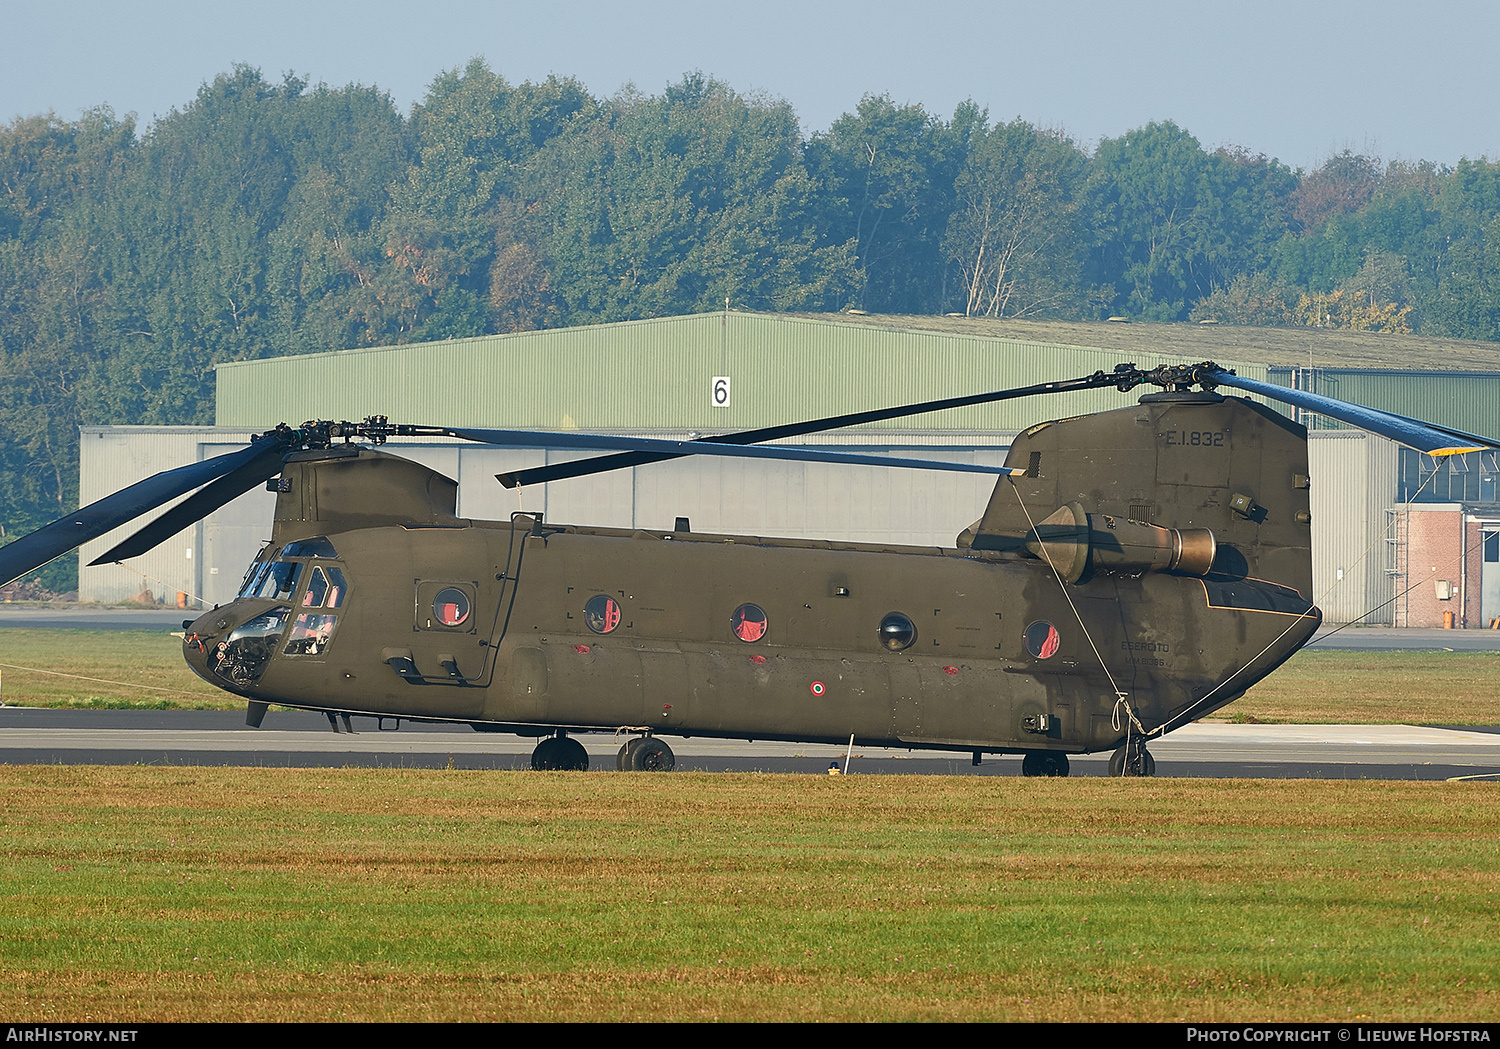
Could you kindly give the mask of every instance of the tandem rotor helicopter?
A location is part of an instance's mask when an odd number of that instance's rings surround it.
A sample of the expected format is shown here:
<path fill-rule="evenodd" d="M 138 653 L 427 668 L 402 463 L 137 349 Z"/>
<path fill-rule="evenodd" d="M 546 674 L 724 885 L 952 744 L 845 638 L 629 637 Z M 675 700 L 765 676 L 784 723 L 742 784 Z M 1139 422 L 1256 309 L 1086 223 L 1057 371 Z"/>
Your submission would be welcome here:
<path fill-rule="evenodd" d="M 186 493 L 195 493 L 92 563 L 112 563 L 144 552 L 259 484 L 277 492 L 272 539 L 251 565 L 236 599 L 183 624 L 185 659 L 203 680 L 248 700 L 247 720 L 258 727 L 271 703 L 326 713 L 335 730 L 354 716 L 458 722 L 538 739 L 533 768 L 586 769 L 589 756 L 574 734 L 607 731 L 628 737 L 616 757 L 620 770 L 671 770 L 673 735 L 887 746 L 1023 755 L 1024 775 L 1068 775 L 1068 755 L 1110 750 L 1113 775 L 1152 775 L 1148 740 L 1230 703 L 1308 642 L 1322 618 L 1313 603 L 1306 429 L 1258 403 L 1215 392 L 1226 386 L 1314 410 L 1438 456 L 1500 445 L 1490 439 L 1237 376 L 1208 362 L 1142 371 L 1130 363 L 1075 379 L 684 441 L 391 424 L 384 418 L 276 427 L 239 451 L 150 477 L 0 548 L 0 581 L 9 581 Z M 456 481 L 379 447 L 399 436 L 445 436 L 496 445 L 570 447 L 614 454 L 498 476 L 508 488 L 703 453 L 999 474 L 986 512 L 947 549 L 573 526 L 518 512 L 505 522 L 456 518 Z M 1034 425 L 1015 439 L 1003 468 L 866 456 L 765 443 L 849 425 L 1029 396 L 1113 386 L 1126 393 L 1145 383 L 1162 388 L 1128 407 Z"/>

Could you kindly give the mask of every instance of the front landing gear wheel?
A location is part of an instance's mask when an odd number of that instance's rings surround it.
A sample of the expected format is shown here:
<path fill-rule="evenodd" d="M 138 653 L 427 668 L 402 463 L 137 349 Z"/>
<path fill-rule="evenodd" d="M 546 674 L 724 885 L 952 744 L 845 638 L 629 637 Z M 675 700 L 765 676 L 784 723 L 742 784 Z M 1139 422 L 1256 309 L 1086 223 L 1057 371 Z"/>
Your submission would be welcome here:
<path fill-rule="evenodd" d="M 564 736 L 554 736 L 542 740 L 535 749 L 531 758 L 531 766 L 534 771 L 587 771 L 589 763 L 589 757 L 584 747 L 575 740 Z"/>
<path fill-rule="evenodd" d="M 1143 743 L 1132 740 L 1115 751 L 1110 757 L 1108 767 L 1110 776 L 1118 777 L 1127 776 L 1140 776 L 1151 777 L 1155 775 L 1156 765 L 1154 758 L 1146 749 Z"/>
<path fill-rule="evenodd" d="M 628 757 L 628 769 L 632 771 L 661 772 L 671 772 L 675 766 L 675 757 L 668 745 L 655 737 L 645 737 L 630 741 L 634 747 L 629 744 L 621 750 L 629 752 L 622 754 L 622 760 Z"/>
<path fill-rule="evenodd" d="M 1069 760 L 1065 754 L 1047 751 L 1031 751 L 1023 756 L 1022 775 L 1028 777 L 1068 777 L 1070 770 Z"/>

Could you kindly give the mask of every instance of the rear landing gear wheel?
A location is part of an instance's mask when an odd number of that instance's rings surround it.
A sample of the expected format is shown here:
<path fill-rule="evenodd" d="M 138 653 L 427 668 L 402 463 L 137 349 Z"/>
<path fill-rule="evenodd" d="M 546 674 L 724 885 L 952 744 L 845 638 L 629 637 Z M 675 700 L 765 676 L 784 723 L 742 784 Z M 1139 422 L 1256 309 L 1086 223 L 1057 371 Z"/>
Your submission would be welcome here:
<path fill-rule="evenodd" d="M 586 771 L 589 763 L 588 754 L 584 747 L 574 739 L 563 736 L 554 736 L 542 740 L 534 750 L 531 759 L 532 770 L 543 771 Z"/>
<path fill-rule="evenodd" d="M 1143 743 L 1132 741 L 1114 751 L 1109 760 L 1109 774 L 1116 777 L 1129 776 L 1140 776 L 1151 777 L 1155 775 L 1156 765 L 1154 758 L 1146 749 Z"/>
<path fill-rule="evenodd" d="M 634 751 L 639 747 L 646 737 L 633 737 L 620 747 L 617 756 L 616 763 L 617 771 L 631 771 L 633 767 L 632 763 Z"/>
<path fill-rule="evenodd" d="M 1023 755 L 1022 775 L 1028 777 L 1068 777 L 1070 770 L 1069 760 L 1065 754 L 1048 751 L 1032 751 Z"/>
<path fill-rule="evenodd" d="M 628 769 L 632 771 L 659 772 L 671 772 L 675 767 L 675 756 L 667 744 L 653 737 L 645 737 L 630 741 L 636 745 L 632 748 L 627 743 L 628 755 L 622 755 L 622 759 L 628 757 Z"/>

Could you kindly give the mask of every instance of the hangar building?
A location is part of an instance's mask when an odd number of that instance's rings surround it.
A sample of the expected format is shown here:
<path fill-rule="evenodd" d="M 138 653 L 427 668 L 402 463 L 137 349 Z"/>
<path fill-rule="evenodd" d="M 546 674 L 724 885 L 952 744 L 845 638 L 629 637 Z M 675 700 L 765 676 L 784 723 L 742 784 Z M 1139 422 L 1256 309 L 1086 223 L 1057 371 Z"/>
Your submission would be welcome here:
<path fill-rule="evenodd" d="M 215 427 L 102 427 L 82 431 L 81 496 L 85 503 L 163 469 L 230 451 L 277 423 L 384 415 L 399 422 L 686 437 L 1080 376 L 1130 360 L 1143 367 L 1212 359 L 1249 377 L 1319 392 L 1477 432 L 1493 432 L 1500 402 L 1500 348 L 1489 344 L 1313 330 L 978 320 L 967 318 L 757 314 L 729 312 L 326 353 L 218 366 Z M 494 473 L 579 456 L 546 448 L 503 450 L 450 441 L 393 441 L 389 447 L 459 480 L 460 516 L 500 519 L 521 508 L 564 523 L 663 528 L 686 516 L 696 530 L 945 546 L 982 512 L 993 483 L 984 477 L 862 467 L 692 458 L 508 492 L 494 480 Z M 1489 452 L 1436 461 L 1311 416 L 1315 565 L 1315 597 L 1329 620 L 1425 625 L 1453 610 L 1455 625 L 1479 626 L 1500 614 L 1500 470 Z M 127 566 L 84 567 L 79 574 L 83 600 L 122 600 L 149 589 L 159 601 L 183 594 L 191 606 L 231 600 L 246 565 L 267 537 L 274 495 L 256 490 Z M 797 439 L 828 447 L 999 464 L 1016 432 L 1038 421 L 1123 406 L 1134 400 L 1110 389 L 964 409 Z M 128 533 L 121 530 L 84 547 L 83 565 Z"/>

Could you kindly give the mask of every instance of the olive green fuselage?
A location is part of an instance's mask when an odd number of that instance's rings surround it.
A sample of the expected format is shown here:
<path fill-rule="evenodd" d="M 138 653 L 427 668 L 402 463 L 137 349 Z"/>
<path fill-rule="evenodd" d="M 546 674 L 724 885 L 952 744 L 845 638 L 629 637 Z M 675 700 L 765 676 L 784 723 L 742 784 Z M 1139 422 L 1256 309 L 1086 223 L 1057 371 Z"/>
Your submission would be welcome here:
<path fill-rule="evenodd" d="M 1158 395 L 1133 408 L 1039 426 L 1018 438 L 1009 459 L 1029 474 L 1000 481 L 986 516 L 961 536 L 959 550 L 557 526 L 522 514 L 505 523 L 457 519 L 454 482 L 405 459 L 369 449 L 336 449 L 290 456 L 282 479 L 272 542 L 249 576 L 244 597 L 193 622 L 186 639 L 188 661 L 203 678 L 251 700 L 333 712 L 460 721 L 530 733 L 592 729 L 763 739 L 839 741 L 993 751 L 1097 751 L 1119 746 L 1132 711 L 1141 731 L 1166 731 L 1230 702 L 1304 644 L 1320 622 L 1310 598 L 1305 430 L 1248 402 L 1205 395 Z M 1196 574 L 1177 574 L 1172 549 L 1131 553 L 1140 535 L 1187 543 L 1175 528 L 1197 529 Z M 1034 523 L 1067 506 L 1050 533 L 1043 551 Z M 1066 573 L 1053 569 L 1060 550 L 1071 561 Z"/>
<path fill-rule="evenodd" d="M 1212 607 L 1203 580 L 1160 574 L 1098 578 L 1065 591 L 1044 563 L 966 551 L 869 547 L 749 538 L 539 527 L 524 518 L 514 523 L 428 528 L 382 527 L 331 535 L 340 558 L 307 564 L 342 566 L 350 591 L 323 652 L 275 656 L 254 687 L 234 689 L 250 698 L 312 709 L 526 726 L 651 729 L 655 733 L 760 738 L 904 743 L 990 750 L 1057 749 L 1074 752 L 1114 748 L 1125 734 L 1115 708 L 1117 689 L 1152 728 L 1208 697 L 1193 716 L 1228 702 L 1298 648 L 1317 622 L 1281 612 Z M 464 624 L 445 628 L 422 598 L 456 585 L 470 595 L 474 606 Z M 892 611 L 910 617 L 916 636 L 904 651 L 887 650 L 877 628 Z M 765 633 L 748 644 L 733 633 L 733 612 L 747 602 L 765 610 Z M 619 620 L 607 635 L 590 630 L 585 605 L 602 594 L 617 603 Z M 1059 641 L 1045 659 L 1027 651 L 1025 630 L 1039 621 L 1054 625 Z M 403 679 L 387 662 L 394 651 L 408 656 L 426 684 Z M 197 650 L 189 657 L 206 679 L 226 688 Z M 1037 714 L 1050 715 L 1041 732 L 1024 725 Z M 207 616 L 234 619 L 239 601 Z M 242 602 L 258 612 L 265 599 Z"/>

